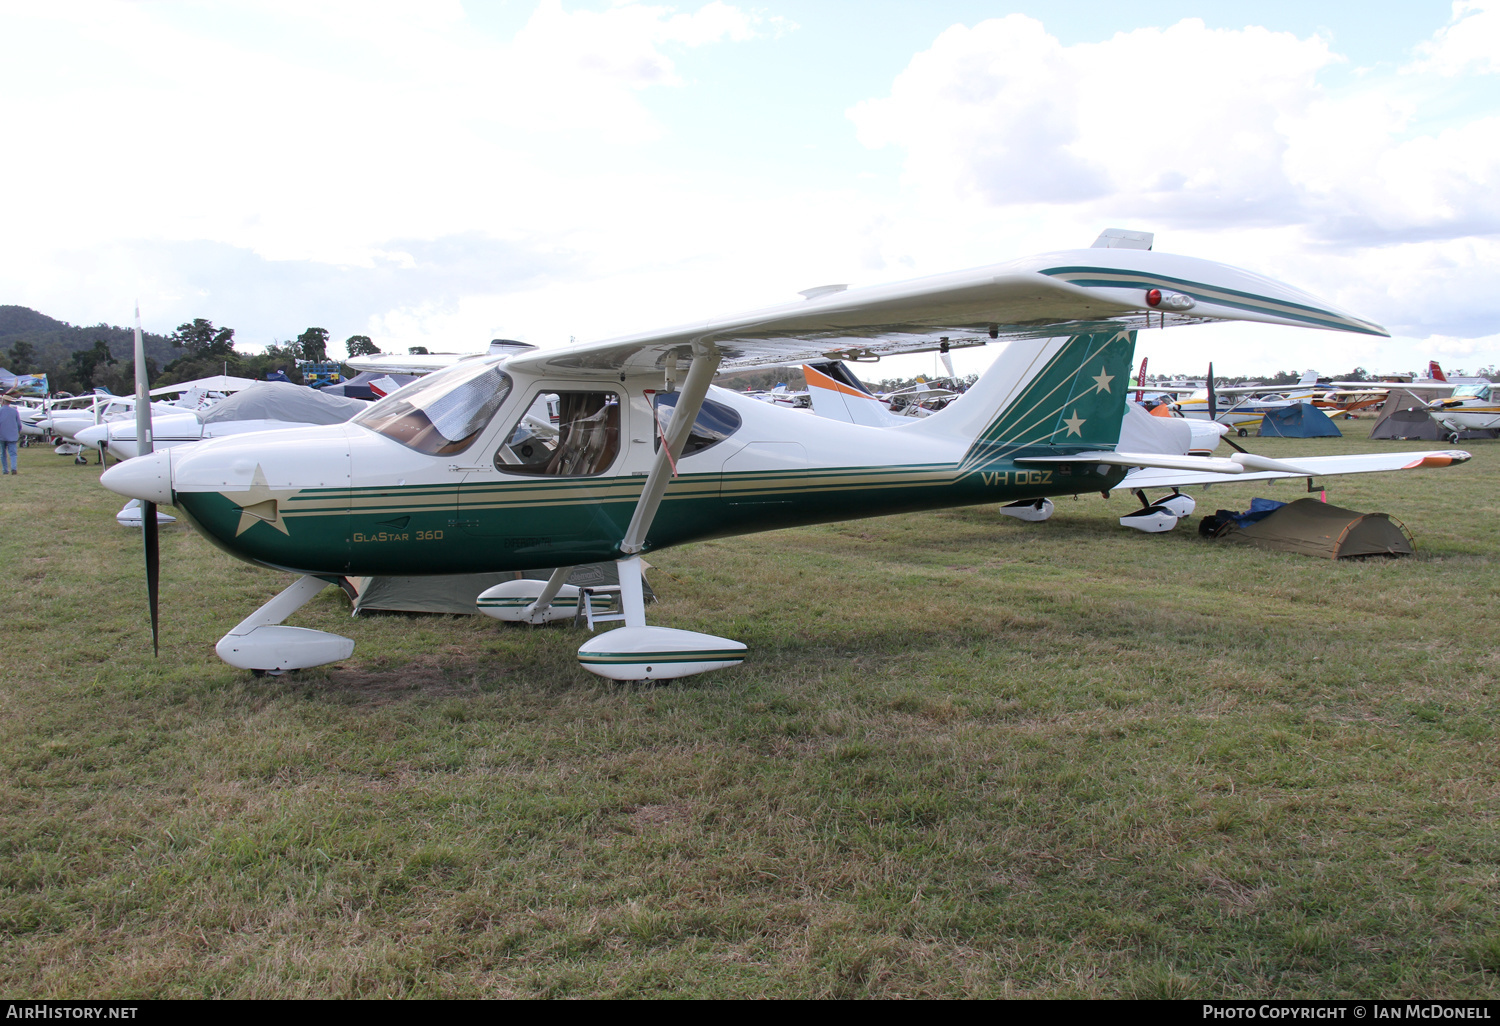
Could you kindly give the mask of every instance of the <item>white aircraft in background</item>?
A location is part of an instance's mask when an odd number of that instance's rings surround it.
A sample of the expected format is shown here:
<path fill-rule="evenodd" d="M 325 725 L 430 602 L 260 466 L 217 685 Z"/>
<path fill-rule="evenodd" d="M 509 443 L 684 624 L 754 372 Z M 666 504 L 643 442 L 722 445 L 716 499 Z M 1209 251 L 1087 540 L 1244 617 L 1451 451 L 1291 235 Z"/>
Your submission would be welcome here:
<path fill-rule="evenodd" d="M 573 617 L 578 593 L 565 582 L 577 564 L 616 560 L 624 626 L 592 637 L 577 650 L 589 671 L 622 681 L 677 677 L 738 664 L 747 655 L 743 643 L 711 635 L 646 625 L 640 557 L 655 549 L 708 538 L 911 511 L 1109 491 L 1137 467 L 1222 481 L 1249 475 L 1307 476 L 1306 468 L 1241 452 L 1227 459 L 1122 451 L 1118 446 L 1137 328 L 1247 319 L 1371 335 L 1385 332 L 1293 288 L 1218 263 L 1149 252 L 1149 237 L 1127 249 L 1108 231 L 1093 249 L 1053 253 L 919 280 L 830 293 L 783 306 L 593 343 L 474 357 L 412 383 L 343 424 L 215 439 L 130 459 L 104 472 L 102 484 L 142 503 L 148 591 L 156 625 L 156 504 L 173 504 L 213 543 L 250 562 L 301 576 L 228 632 L 215 649 L 230 665 L 265 672 L 313 666 L 351 656 L 353 640 L 282 622 L 338 577 L 497 572 L 556 566 L 548 581 L 510 580 L 480 595 L 481 611 L 502 620 L 534 624 Z M 1009 344 L 961 400 L 932 416 L 894 427 L 873 427 L 805 415 L 710 386 L 718 368 L 886 356 L 1003 339 Z M 529 421 L 539 399 L 559 398 L 557 436 L 540 438 Z M 1400 454 L 1433 467 L 1470 458 L 1452 451 Z M 1377 457 L 1342 457 L 1348 469 Z"/>
<path fill-rule="evenodd" d="M 1428 414 L 1447 431 L 1449 442 L 1458 442 L 1460 433 L 1466 430 L 1500 429 L 1500 396 L 1496 395 L 1498 387 L 1481 378 L 1482 383 L 1457 384 L 1452 396 L 1432 402 L 1427 407 Z"/>
<path fill-rule="evenodd" d="M 138 400 L 132 396 L 115 396 L 102 389 L 88 395 L 50 400 L 48 406 L 34 422 L 44 435 L 54 438 L 55 450 L 59 455 L 73 455 L 78 464 L 87 462 L 82 453 L 83 446 L 77 437 L 80 432 L 108 422 L 132 416 Z M 148 403 L 153 412 L 174 409 L 170 403 Z"/>
<path fill-rule="evenodd" d="M 78 455 L 79 432 L 101 424 L 133 418 L 137 396 L 116 396 L 103 389 L 95 389 L 93 393 L 44 401 L 41 413 L 33 418 L 33 427 L 37 433 L 63 440 L 58 451 L 68 455 Z M 153 401 L 150 405 L 154 415 L 170 415 L 204 407 L 255 382 L 249 379 L 226 375 L 216 375 L 206 378 L 161 387 L 151 391 L 151 397 L 175 396 L 170 400 Z"/>
<path fill-rule="evenodd" d="M 305 386 L 282 382 L 258 382 L 201 410 L 153 406 L 151 420 L 152 448 L 159 449 L 209 438 L 294 427 L 343 423 L 368 407 L 367 401 L 324 394 Z M 77 442 L 125 460 L 139 455 L 136 419 L 121 416 L 76 432 Z"/>

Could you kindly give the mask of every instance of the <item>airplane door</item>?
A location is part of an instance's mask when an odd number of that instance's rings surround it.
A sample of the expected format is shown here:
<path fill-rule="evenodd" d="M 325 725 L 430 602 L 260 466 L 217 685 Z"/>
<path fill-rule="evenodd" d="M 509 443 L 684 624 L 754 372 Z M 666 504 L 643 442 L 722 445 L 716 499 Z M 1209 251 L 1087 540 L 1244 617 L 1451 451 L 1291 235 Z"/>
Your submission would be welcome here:
<path fill-rule="evenodd" d="M 621 393 L 613 389 L 549 391 L 544 387 L 535 393 L 522 414 L 493 440 L 484 454 L 466 462 L 455 518 L 464 537 L 482 541 L 506 563 L 521 570 L 608 559 L 623 530 L 622 515 L 630 479 L 616 476 L 621 464 L 627 413 Z"/>

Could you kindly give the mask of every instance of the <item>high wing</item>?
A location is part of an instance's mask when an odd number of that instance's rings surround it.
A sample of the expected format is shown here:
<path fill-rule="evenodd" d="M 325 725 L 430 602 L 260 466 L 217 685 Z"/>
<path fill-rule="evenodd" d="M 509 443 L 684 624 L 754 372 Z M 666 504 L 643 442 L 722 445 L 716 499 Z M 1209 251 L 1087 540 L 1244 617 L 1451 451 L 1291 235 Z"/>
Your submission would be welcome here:
<path fill-rule="evenodd" d="M 1089 249 L 1046 254 L 982 268 L 892 284 L 813 295 L 806 300 L 735 316 L 558 349 L 533 351 L 512 357 L 509 365 L 523 372 L 574 377 L 598 377 L 666 370 L 712 349 L 726 368 L 832 359 L 866 360 L 882 356 L 986 344 L 990 339 L 1040 338 L 1070 334 L 1105 320 L 1126 328 L 1227 320 L 1247 320 L 1383 335 L 1381 327 L 1345 314 L 1294 288 L 1223 264 L 1146 250 Z"/>
<path fill-rule="evenodd" d="M 506 339 L 496 339 L 491 341 L 486 352 L 464 354 L 448 353 L 374 354 L 350 357 L 342 362 L 347 366 L 358 371 L 391 374 L 407 374 L 424 375 L 445 369 L 463 360 L 479 356 L 507 355 L 535 350 L 535 345 Z"/>
<path fill-rule="evenodd" d="M 1471 454 L 1461 450 L 1424 451 L 1306 457 L 1285 461 L 1254 457 L 1245 460 L 1242 453 L 1228 459 L 1205 457 L 1171 457 L 1114 453 L 1106 460 L 1094 460 L 1137 467 L 1114 490 L 1131 490 L 1164 487 L 1181 487 L 1294 478 L 1308 478 L 1445 467 L 1469 461 Z M 1225 464 L 1239 464 L 1239 470 L 1230 470 Z"/>

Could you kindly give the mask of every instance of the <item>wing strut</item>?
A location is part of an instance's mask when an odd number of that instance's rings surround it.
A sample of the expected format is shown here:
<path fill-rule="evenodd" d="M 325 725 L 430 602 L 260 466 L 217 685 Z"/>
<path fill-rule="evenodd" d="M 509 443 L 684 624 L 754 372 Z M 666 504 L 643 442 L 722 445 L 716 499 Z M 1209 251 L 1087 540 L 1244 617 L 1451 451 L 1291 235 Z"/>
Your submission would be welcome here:
<path fill-rule="evenodd" d="M 674 470 L 673 466 L 680 457 L 721 359 L 718 348 L 698 342 L 674 412 L 666 441 L 658 450 L 632 518 L 620 546 L 621 551 L 631 556 L 637 556 L 643 550 L 646 537 Z"/>
<path fill-rule="evenodd" d="M 716 346 L 698 343 L 663 443 L 658 450 L 620 547 L 626 558 L 617 561 L 622 610 L 627 627 L 645 627 L 644 601 L 639 555 L 666 490 L 721 359 Z M 524 609 L 520 618 L 529 622 L 539 622 L 568 579 L 572 567 L 561 567 L 555 571 L 538 597 Z"/>
<path fill-rule="evenodd" d="M 713 344 L 695 340 L 692 359 L 663 444 L 659 448 L 620 546 L 622 557 L 616 561 L 625 626 L 592 637 L 578 649 L 579 663 L 592 672 L 615 680 L 646 680 L 675 678 L 737 665 L 745 658 L 746 645 L 729 639 L 680 629 L 646 626 L 640 557 L 654 519 L 722 357 Z"/>

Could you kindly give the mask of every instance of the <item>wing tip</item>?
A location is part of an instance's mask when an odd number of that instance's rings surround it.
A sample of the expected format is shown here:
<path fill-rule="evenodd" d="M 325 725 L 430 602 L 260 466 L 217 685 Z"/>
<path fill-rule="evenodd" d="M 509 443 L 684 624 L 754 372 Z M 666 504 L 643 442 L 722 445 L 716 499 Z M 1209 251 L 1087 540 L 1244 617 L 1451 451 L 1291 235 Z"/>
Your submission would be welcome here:
<path fill-rule="evenodd" d="M 1451 450 L 1446 452 L 1425 454 L 1417 459 L 1405 465 L 1402 469 L 1439 468 L 1465 463 L 1473 457 L 1469 452 L 1460 450 Z"/>

